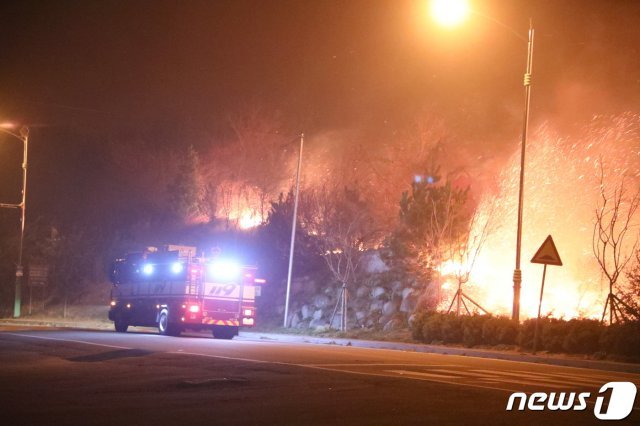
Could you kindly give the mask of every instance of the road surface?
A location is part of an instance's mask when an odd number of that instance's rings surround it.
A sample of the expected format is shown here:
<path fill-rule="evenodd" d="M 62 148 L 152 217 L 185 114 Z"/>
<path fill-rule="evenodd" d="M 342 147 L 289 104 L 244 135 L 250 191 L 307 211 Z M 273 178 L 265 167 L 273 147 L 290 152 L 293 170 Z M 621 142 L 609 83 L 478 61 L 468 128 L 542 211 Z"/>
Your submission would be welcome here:
<path fill-rule="evenodd" d="M 124 334 L 107 331 L 62 330 L 16 330 L 0 332 L 0 410 L 5 424 L 79 424 L 150 424 L 154 425 L 175 424 L 339 425 L 362 424 L 382 425 L 429 424 L 515 424 L 576 425 L 603 423 L 594 416 L 596 398 L 602 385 L 616 381 L 640 384 L 640 375 L 636 374 L 447 355 L 361 348 L 348 346 L 274 342 L 267 339 L 237 338 L 228 342 L 196 334 L 177 338 L 135 329 Z M 570 392 L 589 392 L 586 409 L 581 411 L 519 410 L 505 411 L 512 392 L 546 392 L 565 393 L 567 400 Z M 640 424 L 640 409 L 637 397 L 631 414 L 621 424 Z"/>

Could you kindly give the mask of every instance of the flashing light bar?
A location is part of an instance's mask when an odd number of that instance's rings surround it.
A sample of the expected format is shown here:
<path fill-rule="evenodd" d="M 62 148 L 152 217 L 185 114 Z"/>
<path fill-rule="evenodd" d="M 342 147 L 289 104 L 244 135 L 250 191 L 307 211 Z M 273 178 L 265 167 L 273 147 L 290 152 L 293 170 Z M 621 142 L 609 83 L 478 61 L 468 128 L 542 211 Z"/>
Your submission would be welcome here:
<path fill-rule="evenodd" d="M 216 279 L 222 281 L 230 281 L 237 278 L 240 275 L 241 271 L 239 264 L 231 260 L 220 260 L 214 262 L 208 266 L 208 272 Z"/>

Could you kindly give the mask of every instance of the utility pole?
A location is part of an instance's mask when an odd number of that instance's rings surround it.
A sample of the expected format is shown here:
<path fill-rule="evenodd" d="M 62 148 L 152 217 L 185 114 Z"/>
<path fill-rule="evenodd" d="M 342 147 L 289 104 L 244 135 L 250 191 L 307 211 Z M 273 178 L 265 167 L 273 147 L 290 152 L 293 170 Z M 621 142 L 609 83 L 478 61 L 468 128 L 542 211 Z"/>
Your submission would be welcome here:
<path fill-rule="evenodd" d="M 304 132 L 300 136 L 300 145 L 296 178 L 296 185 L 293 216 L 291 235 L 290 249 L 288 270 L 286 294 L 283 327 L 287 327 L 289 303 L 291 285 L 293 262 L 295 241 L 297 218 L 297 213 L 299 198 L 300 179 L 302 159 L 304 139 Z"/>
<path fill-rule="evenodd" d="M 26 194 L 27 172 L 28 139 L 29 131 L 28 127 L 24 126 L 21 129 L 19 134 L 14 133 L 0 126 L 0 132 L 10 135 L 22 141 L 23 145 L 22 178 L 22 196 L 20 204 L 12 204 L 0 203 L 0 208 L 19 208 L 21 211 L 21 230 L 20 234 L 18 258 L 15 275 L 14 317 L 17 318 L 21 316 L 21 295 L 22 279 L 24 274 L 22 262 L 23 258 L 23 252 L 26 212 Z"/>

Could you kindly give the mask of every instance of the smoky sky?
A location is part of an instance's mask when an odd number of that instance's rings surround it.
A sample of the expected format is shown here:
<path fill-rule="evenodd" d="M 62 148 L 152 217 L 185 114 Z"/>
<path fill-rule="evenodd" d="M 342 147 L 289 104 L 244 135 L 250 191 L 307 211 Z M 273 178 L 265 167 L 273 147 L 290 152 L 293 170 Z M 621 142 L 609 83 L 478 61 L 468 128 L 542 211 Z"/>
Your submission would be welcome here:
<path fill-rule="evenodd" d="M 458 31 L 442 32 L 424 15 L 424 1 L 357 0 L 289 1 L 158 1 L 141 0 L 135 1 L 35 1 L 3 2 L 1 31 L 0 114 L 3 118 L 45 125 L 80 125 L 93 121 L 116 126 L 188 119 L 201 124 L 224 117 L 227 110 L 257 101 L 283 110 L 294 126 L 315 129 L 349 126 L 356 122 L 396 120 L 428 104 L 463 116 L 467 109 L 480 108 L 506 119 L 520 104 L 526 45 L 511 33 L 483 18 L 473 19 Z M 638 97 L 640 84 L 638 57 L 640 6 L 637 1 L 501 1 L 475 2 L 475 9 L 504 23 L 525 38 L 530 16 L 536 27 L 534 62 L 534 108 L 542 115 L 555 113 L 562 98 L 612 98 L 622 104 Z"/>
<path fill-rule="evenodd" d="M 229 113 L 256 105 L 277 113 L 292 135 L 304 130 L 312 147 L 314 134 L 357 129 L 362 140 L 352 136 L 345 143 L 375 144 L 406 131 L 425 111 L 443 118 L 450 130 L 473 143 L 475 154 L 487 157 L 499 151 L 512 152 L 522 121 L 523 94 L 522 81 L 526 57 L 526 38 L 530 17 L 535 25 L 531 126 L 546 120 L 568 124 L 598 114 L 637 110 L 640 97 L 640 2 L 633 0 L 495 0 L 471 2 L 477 13 L 459 29 L 444 32 L 428 19 L 424 0 L 235 0 L 39 1 L 3 1 L 0 7 L 0 120 L 28 124 L 31 128 L 30 182 L 34 206 L 43 210 L 57 202 L 62 213 L 70 210 L 58 194 L 87 186 L 83 193 L 91 193 L 92 176 L 107 176 L 111 167 L 98 157 L 105 145 L 132 132 L 159 144 L 173 140 L 195 142 L 184 135 L 205 135 L 206 141 L 215 141 Z M 19 147 L 0 145 L 0 192 L 15 199 L 20 179 Z"/>

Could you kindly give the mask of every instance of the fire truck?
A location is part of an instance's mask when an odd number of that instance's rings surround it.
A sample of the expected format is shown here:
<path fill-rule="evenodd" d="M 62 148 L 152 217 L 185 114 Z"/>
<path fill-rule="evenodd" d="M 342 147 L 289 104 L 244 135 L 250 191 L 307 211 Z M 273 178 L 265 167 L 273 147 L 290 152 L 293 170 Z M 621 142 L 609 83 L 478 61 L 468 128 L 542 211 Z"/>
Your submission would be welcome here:
<path fill-rule="evenodd" d="M 254 327 L 256 313 L 255 298 L 260 295 L 261 286 L 266 281 L 256 276 L 257 268 L 250 266 L 244 266 L 231 259 L 222 257 L 218 254 L 210 258 L 196 257 L 196 249 L 192 247 L 169 245 L 160 250 L 151 248 L 141 252 L 131 253 L 113 262 L 110 272 L 112 286 L 109 319 L 114 322 L 116 332 L 126 332 L 129 326 L 157 327 L 161 335 L 178 336 L 185 330 L 210 330 L 215 338 L 231 339 L 238 334 L 239 327 Z"/>

